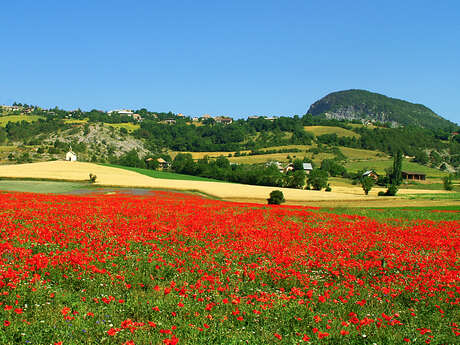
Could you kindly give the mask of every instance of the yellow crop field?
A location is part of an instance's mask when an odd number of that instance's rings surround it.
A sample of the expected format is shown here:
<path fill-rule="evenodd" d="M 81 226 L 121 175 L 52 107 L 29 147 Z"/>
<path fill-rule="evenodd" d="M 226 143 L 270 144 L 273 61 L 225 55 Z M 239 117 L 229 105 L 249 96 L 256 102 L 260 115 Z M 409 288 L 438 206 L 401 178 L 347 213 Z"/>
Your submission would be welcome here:
<path fill-rule="evenodd" d="M 0 116 L 0 125 L 1 127 L 5 127 L 8 122 L 19 122 L 24 121 L 31 122 L 36 121 L 43 118 L 42 116 L 34 115 L 9 115 L 7 116 Z"/>
<path fill-rule="evenodd" d="M 121 128 L 125 128 L 128 132 L 132 132 L 140 128 L 140 125 L 131 123 L 104 123 L 104 125 L 120 129 Z"/>
<path fill-rule="evenodd" d="M 87 123 L 87 119 L 79 120 L 81 119 L 66 119 L 65 118 L 64 123 L 69 124 L 83 124 Z"/>
<path fill-rule="evenodd" d="M 326 134 L 337 134 L 338 137 L 354 137 L 358 138 L 359 136 L 360 135 L 350 130 L 345 129 L 340 127 L 320 126 L 304 126 L 305 130 L 312 133 L 316 136 L 318 136 Z"/>

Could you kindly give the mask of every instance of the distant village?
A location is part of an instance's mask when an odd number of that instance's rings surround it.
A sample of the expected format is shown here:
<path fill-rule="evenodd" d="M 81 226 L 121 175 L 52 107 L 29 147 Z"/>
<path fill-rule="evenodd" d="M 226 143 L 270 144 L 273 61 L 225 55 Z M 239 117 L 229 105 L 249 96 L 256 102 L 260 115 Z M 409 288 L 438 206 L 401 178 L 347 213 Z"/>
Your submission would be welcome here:
<path fill-rule="evenodd" d="M 233 123 L 233 118 L 229 116 L 212 116 L 209 114 L 205 114 L 201 116 L 187 116 L 182 113 L 174 114 L 170 112 L 171 118 L 161 119 L 160 123 L 171 124 L 175 124 L 177 120 L 182 119 L 188 120 L 193 123 L 200 123 L 208 121 L 213 121 L 216 123 L 227 125 Z M 56 113 L 56 109 L 46 109 L 35 106 L 24 105 L 0 105 L 0 108 L 4 114 L 21 114 L 44 113 L 52 115 Z M 109 111 L 97 110 L 98 112 L 105 113 L 109 116 L 116 115 L 130 117 L 134 122 L 140 122 L 144 120 L 144 116 L 129 109 L 114 109 Z M 258 116 L 254 115 L 252 116 L 248 116 L 248 119 L 257 119 L 261 118 L 269 121 L 273 121 L 279 118 L 278 116 Z M 67 118 L 71 118 L 78 113 L 83 113 L 80 109 L 76 110 L 65 111 Z M 149 115 L 155 118 L 159 118 L 157 114 L 149 112 Z"/>

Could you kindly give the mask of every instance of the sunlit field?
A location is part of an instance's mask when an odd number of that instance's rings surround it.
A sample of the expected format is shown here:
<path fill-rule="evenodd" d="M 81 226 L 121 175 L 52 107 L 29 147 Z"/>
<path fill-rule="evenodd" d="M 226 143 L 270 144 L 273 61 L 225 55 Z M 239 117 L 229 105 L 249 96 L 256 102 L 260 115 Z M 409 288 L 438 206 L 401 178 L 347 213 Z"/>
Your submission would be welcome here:
<path fill-rule="evenodd" d="M 0 192 L 0 344 L 313 344 L 336 344 L 457 343 L 460 335 L 458 310 L 459 288 L 460 216 L 456 210 L 419 212 L 419 218 L 367 218 L 363 216 L 331 213 L 335 211 L 293 206 L 274 206 L 232 203 L 172 192 L 154 192 L 141 196 L 117 194 L 81 196 Z M 438 220 L 443 211 L 448 221 Z M 424 220 L 435 213 L 435 220 Z"/>

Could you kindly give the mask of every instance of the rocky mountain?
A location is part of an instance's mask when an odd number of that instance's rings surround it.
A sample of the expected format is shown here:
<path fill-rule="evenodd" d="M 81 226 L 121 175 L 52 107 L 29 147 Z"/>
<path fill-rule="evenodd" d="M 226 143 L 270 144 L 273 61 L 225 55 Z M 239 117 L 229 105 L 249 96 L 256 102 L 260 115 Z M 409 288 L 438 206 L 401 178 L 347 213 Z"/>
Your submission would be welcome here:
<path fill-rule="evenodd" d="M 457 127 L 455 124 L 443 118 L 435 113 L 424 105 L 411 103 L 403 100 L 388 97 L 384 95 L 363 90 L 348 90 L 331 93 L 316 102 L 310 106 L 308 113 L 317 116 L 321 115 L 327 118 L 337 119 L 375 121 L 386 123 L 391 123 L 392 125 L 415 126 L 434 129 L 439 128 L 444 128 Z"/>

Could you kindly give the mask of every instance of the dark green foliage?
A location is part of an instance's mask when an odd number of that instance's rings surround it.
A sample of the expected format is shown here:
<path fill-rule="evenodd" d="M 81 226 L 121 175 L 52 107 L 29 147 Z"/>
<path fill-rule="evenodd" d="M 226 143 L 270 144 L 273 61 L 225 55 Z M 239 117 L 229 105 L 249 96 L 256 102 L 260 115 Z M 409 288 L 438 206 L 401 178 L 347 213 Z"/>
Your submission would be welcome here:
<path fill-rule="evenodd" d="M 449 176 L 445 176 L 442 178 L 443 182 L 444 189 L 449 191 L 453 190 L 453 175 L 451 174 L 447 175 Z"/>
<path fill-rule="evenodd" d="M 144 160 L 140 159 L 136 150 L 132 149 L 131 151 L 127 152 L 121 156 L 119 158 L 116 162 L 118 164 L 130 167 L 145 168 L 145 164 Z"/>
<path fill-rule="evenodd" d="M 331 192 L 332 190 L 330 186 L 330 184 L 327 184 L 326 188 L 325 189 L 326 192 Z"/>
<path fill-rule="evenodd" d="M 21 164 L 24 163 L 28 163 L 32 162 L 32 161 L 28 152 L 24 152 L 26 153 L 23 153 L 18 157 L 16 161 Z"/>
<path fill-rule="evenodd" d="M 336 160 L 332 159 L 326 159 L 322 161 L 320 169 L 325 171 L 329 173 L 329 175 L 334 177 L 338 176 L 342 176 L 346 175 L 347 172 L 345 167 L 339 164 Z"/>
<path fill-rule="evenodd" d="M 374 185 L 375 182 L 374 179 L 368 176 L 366 176 L 361 178 L 361 184 L 364 191 L 367 196 L 369 192 L 371 190 Z"/>
<path fill-rule="evenodd" d="M 429 158 L 427 154 L 424 150 L 417 150 L 415 153 L 415 154 L 414 162 L 421 163 L 419 164 L 425 165 L 429 162 Z"/>
<path fill-rule="evenodd" d="M 281 190 L 275 190 L 271 192 L 269 198 L 267 199 L 268 203 L 269 204 L 276 205 L 280 205 L 280 204 L 285 202 L 284 196 Z"/>
<path fill-rule="evenodd" d="M 319 169 L 313 169 L 308 176 L 308 183 L 312 188 L 316 190 L 320 190 L 326 187 L 328 182 L 328 174 L 326 171 Z"/>
<path fill-rule="evenodd" d="M 197 172 L 197 167 L 193 159 L 191 154 L 189 154 L 179 153 L 174 159 L 172 163 L 172 170 L 178 173 L 184 174 L 193 175 Z"/>
<path fill-rule="evenodd" d="M 395 196 L 402 182 L 402 159 L 403 161 L 402 153 L 401 151 L 397 151 L 394 155 L 393 166 L 388 175 L 388 178 L 390 186 L 388 188 L 386 192 L 386 195 L 391 196 Z"/>
<path fill-rule="evenodd" d="M 391 184 L 385 193 L 386 196 L 394 196 L 396 195 L 398 190 L 398 186 L 397 186 L 393 184 Z"/>
<path fill-rule="evenodd" d="M 4 128 L 0 127 L 0 144 L 2 144 L 6 141 L 7 137 L 7 133 Z"/>
<path fill-rule="evenodd" d="M 434 150 L 430 152 L 430 159 L 431 163 L 435 165 L 435 166 L 439 165 L 442 161 L 442 158 L 440 154 Z"/>
<path fill-rule="evenodd" d="M 301 189 L 304 187 L 306 178 L 306 173 L 302 170 L 296 170 L 292 172 L 287 173 L 285 177 L 285 186 L 289 188 L 294 188 Z"/>
<path fill-rule="evenodd" d="M 455 128 L 453 123 L 439 116 L 430 109 L 422 105 L 412 103 L 363 90 L 347 90 L 332 93 L 319 100 L 312 105 L 308 111 L 309 114 L 316 115 L 321 115 L 325 113 L 348 112 L 352 112 L 355 118 L 367 118 L 376 120 L 382 122 L 393 121 L 405 126 L 417 126 L 434 129 L 443 128 Z"/>

